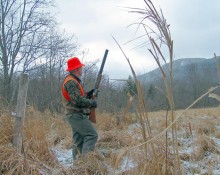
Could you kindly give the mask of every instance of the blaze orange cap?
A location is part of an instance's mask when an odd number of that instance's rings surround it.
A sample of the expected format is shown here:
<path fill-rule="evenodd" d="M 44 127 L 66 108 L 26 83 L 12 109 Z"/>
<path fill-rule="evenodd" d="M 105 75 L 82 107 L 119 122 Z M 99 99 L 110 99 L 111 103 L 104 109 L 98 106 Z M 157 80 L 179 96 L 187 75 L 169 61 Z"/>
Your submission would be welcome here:
<path fill-rule="evenodd" d="M 74 57 L 70 58 L 67 62 L 67 67 L 66 71 L 71 71 L 77 68 L 84 66 L 84 63 L 83 65 L 77 57 Z"/>

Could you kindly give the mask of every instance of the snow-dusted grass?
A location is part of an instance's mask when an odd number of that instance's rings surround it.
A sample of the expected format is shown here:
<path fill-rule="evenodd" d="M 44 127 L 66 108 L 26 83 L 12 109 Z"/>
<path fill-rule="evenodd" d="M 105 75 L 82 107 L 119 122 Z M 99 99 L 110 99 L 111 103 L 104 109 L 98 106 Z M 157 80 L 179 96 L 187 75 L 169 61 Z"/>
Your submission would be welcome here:
<path fill-rule="evenodd" d="M 220 143 L 219 134 L 220 130 L 219 126 L 220 122 L 220 108 L 211 108 L 209 109 L 193 109 L 188 111 L 183 118 L 182 118 L 177 122 L 178 126 L 177 137 L 178 135 L 178 148 L 181 161 L 182 174 L 213 174 L 217 175 L 220 174 Z M 138 168 L 140 171 L 140 161 L 144 161 L 143 150 L 139 149 L 128 151 L 121 159 L 119 164 L 116 168 L 114 164 L 116 162 L 117 156 L 121 154 L 122 151 L 139 143 L 141 143 L 142 139 L 139 123 L 132 123 L 125 126 L 124 125 L 122 130 L 117 128 L 118 127 L 114 124 L 109 128 L 98 127 L 100 138 L 97 144 L 97 152 L 100 152 L 105 158 L 103 161 L 107 168 L 106 174 L 110 174 L 112 173 L 119 174 L 123 172 L 129 174 L 138 173 Z M 165 128 L 164 122 L 164 111 L 149 113 L 150 122 L 152 125 L 153 134 L 157 134 Z M 55 152 L 61 164 L 68 167 L 72 156 L 64 153 L 71 153 L 71 150 L 63 150 L 57 149 Z M 172 134 L 168 131 L 168 141 Z M 99 122 L 97 126 L 102 126 Z M 172 147 L 168 150 L 172 152 Z M 177 114 L 182 111 L 176 111 Z M 105 122 L 102 117 L 102 123 Z"/>
<path fill-rule="evenodd" d="M 98 114 L 96 127 L 99 134 L 99 139 L 94 153 L 90 154 L 86 160 L 81 160 L 73 161 L 71 148 L 72 144 L 71 130 L 67 123 L 58 115 L 54 116 L 48 112 L 44 113 L 40 113 L 30 108 L 26 113 L 25 131 L 24 138 L 24 150 L 25 156 L 17 154 L 11 143 L 12 138 L 13 118 L 5 113 L 1 113 L 0 122 L 1 125 L 0 132 L 1 137 L 0 142 L 0 156 L 1 174 L 13 172 L 21 175 L 25 172 L 29 174 L 50 174 L 55 172 L 59 174 L 90 174 L 94 173 L 105 174 L 139 174 L 144 171 L 145 166 L 150 167 L 145 171 L 149 174 L 153 174 L 156 165 L 153 159 L 150 145 L 147 146 L 148 152 L 146 156 L 144 146 L 134 147 L 143 142 L 143 138 L 140 124 L 134 119 L 128 119 L 133 115 L 127 115 L 126 125 L 122 123 L 119 128 L 116 124 L 116 120 L 115 116 L 107 114 Z M 188 110 L 183 117 L 178 120 L 177 125 L 177 132 L 178 150 L 181 162 L 182 174 L 211 174 L 216 175 L 220 174 L 220 108 L 210 108 L 208 109 L 196 109 Z M 165 115 L 166 111 L 148 113 L 153 135 L 154 137 L 166 128 L 165 119 Z M 157 157 L 160 162 L 166 161 L 164 156 L 166 152 L 165 141 L 165 134 L 154 141 Z M 173 152 L 171 144 L 171 131 L 167 130 L 168 149 L 167 147 L 168 154 L 167 167 L 169 174 L 172 174 L 172 160 Z M 165 170 L 165 163 L 161 165 L 161 170 Z M 176 115 L 183 111 L 176 111 Z"/>

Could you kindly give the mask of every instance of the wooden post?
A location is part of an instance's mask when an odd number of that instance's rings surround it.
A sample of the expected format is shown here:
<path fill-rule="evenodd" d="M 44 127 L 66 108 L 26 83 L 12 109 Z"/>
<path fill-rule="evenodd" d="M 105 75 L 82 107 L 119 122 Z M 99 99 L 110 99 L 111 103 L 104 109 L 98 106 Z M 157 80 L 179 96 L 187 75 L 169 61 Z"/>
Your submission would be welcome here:
<path fill-rule="evenodd" d="M 16 117 L 14 129 L 13 138 L 13 145 L 17 147 L 18 154 L 19 153 L 21 153 L 23 141 L 23 135 L 24 121 L 26 105 L 26 101 L 28 85 L 28 74 L 21 74 L 19 83 L 19 87 L 17 99 L 16 112 Z"/>

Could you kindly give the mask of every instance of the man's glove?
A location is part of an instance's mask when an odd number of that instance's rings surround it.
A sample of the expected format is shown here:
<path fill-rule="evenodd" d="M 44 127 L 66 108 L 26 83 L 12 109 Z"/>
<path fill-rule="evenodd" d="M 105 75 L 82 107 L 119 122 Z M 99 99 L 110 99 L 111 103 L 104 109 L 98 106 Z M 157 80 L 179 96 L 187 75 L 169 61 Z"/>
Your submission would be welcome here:
<path fill-rule="evenodd" d="M 100 92 L 99 89 L 94 89 L 94 92 L 93 93 L 95 97 L 98 97 L 98 93 Z"/>
<path fill-rule="evenodd" d="M 96 89 L 93 89 L 91 90 L 86 93 L 86 97 L 87 99 L 91 99 L 95 90 Z"/>
<path fill-rule="evenodd" d="M 92 108 L 96 108 L 97 106 L 97 102 L 94 100 L 90 100 L 90 107 Z"/>

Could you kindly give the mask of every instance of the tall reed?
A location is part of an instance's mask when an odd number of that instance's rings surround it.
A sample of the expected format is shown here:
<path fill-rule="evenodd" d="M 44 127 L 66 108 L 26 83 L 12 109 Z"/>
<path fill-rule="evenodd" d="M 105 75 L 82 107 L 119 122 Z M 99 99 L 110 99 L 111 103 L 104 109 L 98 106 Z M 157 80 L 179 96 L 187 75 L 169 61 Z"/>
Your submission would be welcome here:
<path fill-rule="evenodd" d="M 143 143 L 137 145 L 129 148 L 125 150 L 119 154 L 116 160 L 117 165 L 122 156 L 126 153 L 132 150 L 136 150 L 142 146 L 145 148 L 146 162 L 141 173 L 144 174 L 151 174 L 153 171 L 153 174 L 181 174 L 181 168 L 179 152 L 178 153 L 177 128 L 176 123 L 179 118 L 182 117 L 185 112 L 193 106 L 199 101 L 219 87 L 218 86 L 211 88 L 197 99 L 178 116 L 175 115 L 175 104 L 173 94 L 173 42 L 169 28 L 169 25 L 164 17 L 162 10 L 158 12 L 151 0 L 144 0 L 147 7 L 143 9 L 139 8 L 130 8 L 131 12 L 140 14 L 143 16 L 141 22 L 134 23 L 138 25 L 137 31 L 140 27 L 144 27 L 145 34 L 140 37 L 137 37 L 137 39 L 143 38 L 143 36 L 147 36 L 147 43 L 146 41 L 140 46 L 142 47 L 146 45 L 146 43 L 150 44 L 148 50 L 153 57 L 157 64 L 161 72 L 164 81 L 165 87 L 165 93 L 168 104 L 171 117 L 171 120 L 168 119 L 168 112 L 166 115 L 166 128 L 161 132 L 155 136 L 152 135 L 151 126 L 148 119 L 147 110 L 146 104 L 144 98 L 143 91 L 132 66 L 128 58 L 120 45 L 113 36 L 113 38 L 121 50 L 129 65 L 131 69 L 137 88 L 138 110 L 138 116 L 142 130 Z M 161 156 L 160 153 L 162 152 L 155 152 L 156 142 L 158 142 L 160 137 L 164 136 L 165 133 L 166 146 L 165 144 L 165 170 L 162 162 L 158 162 Z M 171 127 L 172 143 L 172 151 L 170 155 L 168 142 L 168 138 L 167 133 Z M 157 162 L 150 160 L 155 164 L 152 172 L 152 168 L 149 164 L 149 155 L 151 150 L 153 155 L 153 159 Z M 173 170 L 171 170 L 168 167 L 168 157 L 173 163 Z M 150 144 L 152 149 L 149 151 L 147 144 Z M 167 56 L 169 59 L 165 60 Z M 160 167 L 161 163 L 163 168 Z M 172 169 L 172 162 L 171 164 L 171 169 Z"/>
<path fill-rule="evenodd" d="M 171 123 L 173 123 L 175 119 L 175 109 L 172 84 L 173 84 L 172 70 L 173 54 L 173 41 L 170 33 L 169 26 L 166 21 L 161 9 L 159 14 L 153 4 L 150 0 L 145 0 L 146 8 L 143 9 L 139 8 L 131 8 L 131 12 L 137 13 L 143 15 L 143 18 L 139 24 L 138 22 L 138 27 L 143 26 L 152 49 L 148 49 L 151 54 L 155 60 L 162 74 L 166 89 L 166 97 L 168 102 L 171 115 Z M 129 64 L 137 87 L 137 92 L 139 102 L 138 111 L 140 121 L 142 128 L 142 134 L 145 143 L 147 139 L 146 132 L 149 134 L 149 139 L 152 139 L 152 134 L 150 125 L 149 120 L 147 114 L 147 109 L 144 98 L 143 92 L 140 84 L 128 58 L 123 51 L 119 44 L 117 43 L 124 55 Z M 177 135 L 176 126 L 175 122 L 172 126 L 172 141 L 173 153 L 175 156 L 174 170 L 177 174 L 181 174 L 180 165 L 180 161 L 178 153 L 177 142 Z M 162 51 L 160 46 L 164 46 L 168 49 L 169 57 L 169 64 L 168 64 Z M 155 151 L 154 145 L 151 141 L 151 146 L 154 158 L 157 163 L 157 155 Z M 166 163 L 167 161 L 167 136 L 166 138 Z M 144 144 L 145 148 L 146 156 L 147 158 L 147 144 Z M 161 173 L 159 170 L 159 165 L 157 164 L 157 174 Z M 161 66 L 165 63 L 166 66 Z M 166 167 L 167 170 L 167 164 Z"/>
<path fill-rule="evenodd" d="M 171 122 L 172 122 L 176 119 L 175 112 L 175 106 L 173 94 L 173 42 L 169 28 L 170 25 L 167 22 L 161 9 L 159 13 L 153 3 L 149 0 L 145 0 L 145 2 L 147 6 L 147 8 L 143 9 L 134 9 L 134 12 L 138 13 L 142 15 L 143 15 L 143 19 L 139 25 L 143 26 L 144 29 L 149 40 L 151 46 L 152 47 L 148 49 L 151 54 L 155 60 L 162 74 L 162 75 L 166 89 L 166 97 L 168 102 L 171 115 Z M 172 126 L 172 141 L 173 153 L 176 157 L 174 163 L 174 168 L 175 174 L 181 174 L 180 161 L 178 152 L 177 139 L 177 131 L 176 124 L 175 122 Z M 169 63 L 167 63 L 166 58 L 162 50 L 162 49 L 164 45 L 164 48 L 168 50 Z M 162 65 L 164 64 L 165 66 Z"/>

